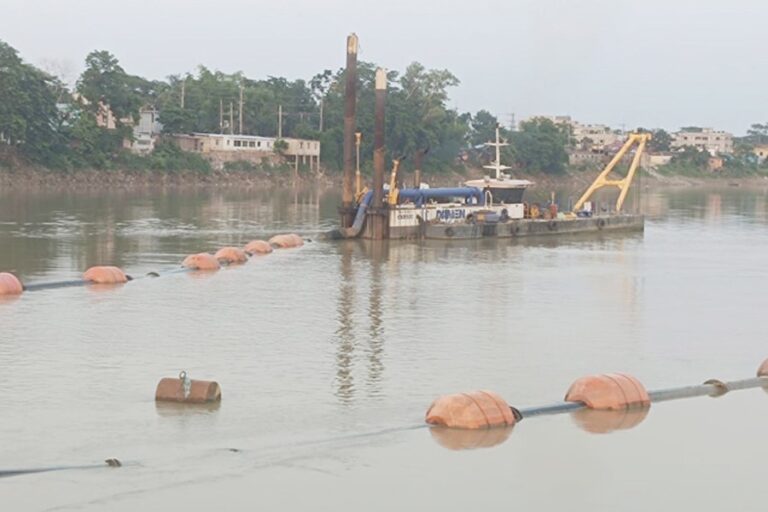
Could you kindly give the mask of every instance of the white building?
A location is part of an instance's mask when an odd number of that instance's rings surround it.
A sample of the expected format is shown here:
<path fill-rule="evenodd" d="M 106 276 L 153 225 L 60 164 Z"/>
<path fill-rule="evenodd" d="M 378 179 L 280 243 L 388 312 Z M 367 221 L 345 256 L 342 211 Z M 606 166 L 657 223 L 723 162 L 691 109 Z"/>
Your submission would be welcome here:
<path fill-rule="evenodd" d="M 158 112 L 153 108 L 142 108 L 140 111 L 139 122 L 133 129 L 133 140 L 131 144 L 131 149 L 134 153 L 145 154 L 152 152 L 155 146 L 155 142 L 161 133 L 163 128 L 162 124 L 158 120 Z"/>
<path fill-rule="evenodd" d="M 672 140 L 671 145 L 672 149 L 680 149 L 686 146 L 695 147 L 699 149 L 708 151 L 711 155 L 724 154 L 731 154 L 733 151 L 733 135 L 723 131 L 717 131 L 710 128 L 682 130 L 672 134 Z"/>
<path fill-rule="evenodd" d="M 535 116 L 528 119 L 528 121 L 535 119 L 546 119 L 557 125 L 567 126 L 571 133 L 572 140 L 578 145 L 587 149 L 591 149 L 600 151 L 625 140 L 627 136 L 620 130 L 615 130 L 606 125 L 598 124 L 583 124 L 573 119 L 569 116 Z"/>
<path fill-rule="evenodd" d="M 176 134 L 172 136 L 182 150 L 201 153 L 217 166 L 227 162 L 242 161 L 248 161 L 256 164 L 261 163 L 264 159 L 275 161 L 281 157 L 292 157 L 294 165 L 298 168 L 298 163 L 307 164 L 314 170 L 319 170 L 320 142 L 315 140 L 288 138 L 279 139 L 286 144 L 285 148 L 279 151 L 275 149 L 278 138 L 247 135 L 199 133 L 190 134 Z"/>

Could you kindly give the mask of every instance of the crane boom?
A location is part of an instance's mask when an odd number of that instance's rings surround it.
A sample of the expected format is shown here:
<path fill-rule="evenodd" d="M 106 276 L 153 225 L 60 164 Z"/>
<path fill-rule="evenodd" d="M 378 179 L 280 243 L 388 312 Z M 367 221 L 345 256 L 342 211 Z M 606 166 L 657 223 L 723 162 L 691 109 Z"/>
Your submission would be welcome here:
<path fill-rule="evenodd" d="M 645 148 L 646 143 L 651 139 L 651 134 L 647 133 L 632 133 L 622 147 L 576 203 L 573 208 L 574 212 L 580 210 L 586 201 L 598 190 L 606 186 L 615 186 L 620 189 L 620 193 L 616 203 L 616 211 L 620 212 L 629 189 L 640 162 L 641 156 Z M 606 178 L 622 158 L 637 141 L 638 146 L 627 174 L 624 178 L 616 180 Z"/>

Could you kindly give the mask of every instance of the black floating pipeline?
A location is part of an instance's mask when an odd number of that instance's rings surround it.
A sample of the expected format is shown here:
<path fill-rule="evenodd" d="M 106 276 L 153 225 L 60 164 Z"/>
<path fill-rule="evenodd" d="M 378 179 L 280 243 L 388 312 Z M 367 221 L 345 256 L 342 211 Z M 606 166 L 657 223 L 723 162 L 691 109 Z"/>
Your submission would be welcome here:
<path fill-rule="evenodd" d="M 112 467 L 110 468 L 122 467 L 122 463 L 118 459 L 110 458 L 99 464 L 73 465 L 52 466 L 48 467 L 28 468 L 5 470 L 0 470 L 0 478 L 19 476 L 39 473 L 71 470 L 79 470 L 103 468 Z"/>
<path fill-rule="evenodd" d="M 289 249 L 301 247 L 304 243 L 304 239 L 297 234 L 282 234 L 271 237 L 269 241 L 259 240 L 252 240 L 244 248 L 232 247 L 225 247 L 218 250 L 215 254 L 205 253 L 200 253 L 187 256 L 183 261 L 180 268 L 157 272 L 149 272 L 145 277 L 158 277 L 178 273 L 193 271 L 212 271 L 219 270 L 222 265 L 233 265 L 245 263 L 249 257 L 267 255 L 275 249 Z M 110 266 L 96 266 L 89 269 L 84 273 L 82 279 L 68 280 L 52 282 L 23 284 L 14 274 L 6 272 L 0 272 L 0 296 L 17 296 L 26 291 L 36 291 L 88 285 L 90 284 L 113 285 L 123 284 L 138 278 L 133 278 L 118 267 Z"/>
<path fill-rule="evenodd" d="M 642 422 L 648 413 L 651 403 L 702 396 L 718 397 L 732 391 L 756 388 L 768 389 L 768 359 L 759 367 L 756 377 L 732 381 L 710 380 L 698 385 L 648 391 L 637 379 L 629 375 L 616 373 L 583 377 L 575 381 L 566 392 L 564 401 L 541 406 L 518 408 L 508 405 L 498 394 L 488 391 L 479 391 L 442 396 L 435 400 L 426 413 L 426 423 L 434 427 L 431 431 L 441 444 L 452 448 L 465 447 L 489 446 L 505 440 L 513 426 L 524 418 L 565 413 L 571 413 L 578 424 L 587 431 L 603 433 L 615 430 L 632 428 Z M 498 436 L 477 433 L 500 428 L 507 433 Z M 474 436 L 469 442 L 466 436 Z"/>

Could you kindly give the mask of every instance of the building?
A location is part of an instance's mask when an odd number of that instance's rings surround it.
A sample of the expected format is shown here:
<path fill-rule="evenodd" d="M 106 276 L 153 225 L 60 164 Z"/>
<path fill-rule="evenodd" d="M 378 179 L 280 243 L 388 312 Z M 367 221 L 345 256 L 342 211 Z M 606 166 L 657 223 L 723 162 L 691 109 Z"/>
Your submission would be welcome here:
<path fill-rule="evenodd" d="M 584 125 L 576 122 L 572 124 L 572 137 L 576 142 L 584 147 L 589 146 L 595 149 L 603 150 L 608 147 L 624 141 L 627 137 L 619 130 L 614 130 L 605 125 L 597 124 L 592 124 Z"/>
<path fill-rule="evenodd" d="M 569 129 L 573 143 L 586 151 L 595 150 L 600 151 L 604 151 L 617 143 L 623 143 L 627 136 L 620 130 L 615 130 L 606 125 L 598 124 L 584 124 L 577 121 L 568 116 L 535 116 L 527 119 L 528 122 L 534 119 L 546 119 L 559 126 L 565 126 Z"/>
<path fill-rule="evenodd" d="M 717 131 L 710 128 L 692 128 L 675 132 L 672 136 L 671 148 L 674 150 L 689 146 L 695 147 L 708 152 L 712 155 L 727 154 L 733 153 L 733 135 L 723 131 Z"/>
<path fill-rule="evenodd" d="M 152 107 L 145 107 L 139 110 L 139 122 L 133 127 L 133 140 L 131 144 L 131 149 L 134 153 L 141 154 L 146 154 L 151 153 L 154 149 L 156 141 L 162 132 L 163 126 L 158 120 L 158 112 Z"/>
<path fill-rule="evenodd" d="M 760 165 L 768 159 L 768 145 L 757 145 L 752 149 L 754 156 L 755 154 Z"/>
<path fill-rule="evenodd" d="M 315 140 L 288 138 L 279 139 L 286 144 L 283 149 L 275 149 L 281 146 L 276 138 L 246 135 L 199 133 L 190 134 L 175 134 L 171 136 L 182 150 L 200 153 L 213 164 L 215 168 L 222 168 L 226 162 L 246 161 L 257 165 L 267 161 L 274 163 L 284 157 L 292 159 L 297 170 L 299 163 L 308 164 L 312 170 L 319 170 L 320 142 Z"/>
<path fill-rule="evenodd" d="M 654 170 L 670 163 L 673 155 L 666 153 L 656 153 L 644 152 L 641 157 L 640 166 L 645 169 L 650 169 Z"/>

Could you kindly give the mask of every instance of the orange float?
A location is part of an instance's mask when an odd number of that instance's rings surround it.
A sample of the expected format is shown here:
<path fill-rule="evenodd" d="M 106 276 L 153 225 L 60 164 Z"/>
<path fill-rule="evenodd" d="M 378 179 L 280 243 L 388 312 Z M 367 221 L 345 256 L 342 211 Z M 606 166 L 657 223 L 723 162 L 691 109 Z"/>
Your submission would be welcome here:
<path fill-rule="evenodd" d="M 214 381 L 193 380 L 188 378 L 186 372 L 181 372 L 178 378 L 164 378 L 159 381 L 156 389 L 155 400 L 159 401 L 189 403 L 195 403 L 199 404 L 206 403 L 217 402 L 221 400 L 221 389 L 218 383 Z"/>
<path fill-rule="evenodd" d="M 22 284 L 18 278 L 14 275 L 10 273 L 2 272 L 0 275 L 0 295 L 18 295 L 22 293 L 24 289 Z"/>
<path fill-rule="evenodd" d="M 644 386 L 634 377 L 624 374 L 604 374 L 584 377 L 577 380 L 572 384 L 566 394 L 565 401 L 572 402 L 582 402 L 591 409 L 612 410 L 617 410 L 629 407 L 644 407 L 650 405 L 650 399 Z"/>
<path fill-rule="evenodd" d="M 216 252 L 214 257 L 221 262 L 229 264 L 237 264 L 244 263 L 248 260 L 248 256 L 244 250 L 234 247 L 224 247 Z"/>
<path fill-rule="evenodd" d="M 245 245 L 244 251 L 252 255 L 257 254 L 268 254 L 273 252 L 273 248 L 268 241 L 261 240 L 254 240 Z"/>
<path fill-rule="evenodd" d="M 197 254 L 189 255 L 183 260 L 182 265 L 183 267 L 194 270 L 216 270 L 220 269 L 220 263 L 214 256 L 208 253 L 199 253 Z"/>
<path fill-rule="evenodd" d="M 88 269 L 83 275 L 83 280 L 96 284 L 117 284 L 126 283 L 129 279 L 127 275 L 119 268 L 114 266 L 95 266 Z"/>
<path fill-rule="evenodd" d="M 757 376 L 760 377 L 768 377 L 768 359 L 766 359 L 761 365 L 758 370 L 757 372 Z"/>
<path fill-rule="evenodd" d="M 498 394 L 488 391 L 474 391 L 476 392 L 447 395 L 437 398 L 431 405 L 426 414 L 426 420 L 427 424 L 464 429 L 477 429 L 515 425 L 516 419 L 509 405 Z"/>
<path fill-rule="evenodd" d="M 269 243 L 273 246 L 279 248 L 294 248 L 302 246 L 304 243 L 303 239 L 297 234 L 283 234 L 281 235 L 277 235 L 270 238 Z"/>

